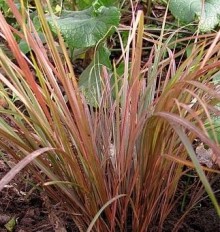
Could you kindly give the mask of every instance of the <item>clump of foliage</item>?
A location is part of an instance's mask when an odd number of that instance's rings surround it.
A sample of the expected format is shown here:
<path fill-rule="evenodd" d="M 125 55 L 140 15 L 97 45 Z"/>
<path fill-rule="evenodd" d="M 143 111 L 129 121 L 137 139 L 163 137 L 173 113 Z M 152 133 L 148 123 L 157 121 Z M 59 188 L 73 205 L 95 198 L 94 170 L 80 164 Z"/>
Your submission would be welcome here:
<path fill-rule="evenodd" d="M 0 12 L 0 23 L 1 37 L 7 41 L 14 60 L 9 59 L 4 52 L 0 49 L 0 64 L 4 72 L 0 74 L 1 87 L 0 95 L 7 103 L 7 107 L 1 106 L 0 111 L 5 117 L 0 117 L 0 147 L 20 161 L 16 167 L 0 181 L 0 190 L 20 170 L 27 165 L 46 192 L 56 202 L 61 202 L 64 208 L 69 212 L 80 231 L 146 231 L 156 224 L 160 231 L 167 217 L 175 205 L 175 194 L 179 179 L 190 170 L 196 170 L 201 181 L 192 186 L 193 197 L 186 207 L 186 212 L 195 204 L 202 195 L 204 185 L 219 215 L 220 211 L 217 201 L 208 181 L 219 170 L 203 167 L 199 164 L 191 142 L 197 137 L 213 150 L 214 154 L 219 157 L 219 144 L 210 138 L 204 124 L 207 118 L 212 125 L 210 114 L 219 115 L 219 111 L 215 106 L 220 101 L 220 97 L 217 87 L 211 80 L 220 67 L 217 38 L 220 34 L 206 36 L 206 42 L 198 41 L 198 37 L 185 38 L 185 41 L 191 40 L 195 41 L 192 53 L 185 59 L 186 49 L 179 51 L 169 49 L 170 41 L 174 33 L 164 41 L 164 32 L 165 20 L 158 40 L 144 31 L 143 11 L 138 11 L 133 16 L 131 26 L 128 30 L 128 40 L 124 45 L 118 31 L 121 43 L 122 56 L 113 62 L 112 70 L 102 66 L 97 76 L 99 83 L 99 91 L 96 97 L 96 110 L 89 105 L 84 93 L 79 86 L 62 36 L 57 29 L 58 43 L 63 52 L 61 57 L 54 38 L 43 11 L 40 1 L 35 1 L 36 7 L 48 48 L 46 49 L 26 12 L 19 12 L 12 0 L 7 0 L 8 3 L 22 31 L 13 30 Z M 30 47 L 30 56 L 26 56 L 22 53 L 14 36 L 15 34 L 25 40 Z M 143 40 L 153 44 L 152 49 L 148 55 L 147 61 L 142 61 Z M 17 102 L 12 101 L 11 92 L 16 96 Z"/>
<path fill-rule="evenodd" d="M 199 30 L 202 32 L 208 32 L 214 29 L 215 27 L 220 25 L 220 5 L 218 0 L 206 0 L 202 1 L 200 0 L 170 0 L 169 3 L 169 8 L 174 16 L 182 22 L 187 23 L 191 23 L 195 21 L 199 22 Z"/>
<path fill-rule="evenodd" d="M 90 65 L 86 68 L 82 74 L 79 79 L 79 84 L 82 90 L 83 90 L 90 105 L 96 106 L 97 96 L 100 91 L 100 85 L 98 76 L 103 66 L 104 65 L 110 69 L 112 68 L 109 57 L 110 53 L 106 45 L 106 39 L 114 32 L 116 27 L 119 25 L 120 15 L 119 9 L 115 7 L 111 6 L 107 7 L 111 1 L 104 2 L 97 0 L 90 4 L 92 5 L 88 8 L 80 11 L 63 11 L 63 14 L 59 17 L 54 18 L 55 16 L 53 15 L 47 18 L 50 25 L 52 31 L 56 34 L 61 33 L 72 55 L 77 48 L 79 53 L 84 52 L 86 57 L 91 56 L 92 61 L 89 61 Z M 96 45 L 95 52 L 90 53 Z M 89 74 L 89 78 L 87 77 Z"/>

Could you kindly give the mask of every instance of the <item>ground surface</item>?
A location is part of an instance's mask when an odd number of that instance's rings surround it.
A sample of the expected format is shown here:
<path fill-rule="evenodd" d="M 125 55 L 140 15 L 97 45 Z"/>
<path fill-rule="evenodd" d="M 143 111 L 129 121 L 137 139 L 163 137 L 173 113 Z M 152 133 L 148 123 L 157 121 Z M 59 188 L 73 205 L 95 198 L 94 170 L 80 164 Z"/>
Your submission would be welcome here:
<path fill-rule="evenodd" d="M 30 175 L 25 172 L 21 172 L 0 194 L 0 232 L 5 232 L 9 231 L 5 227 L 9 221 L 13 222 L 13 217 L 15 220 L 17 225 L 13 226 L 15 232 L 66 232 L 72 232 L 76 231 L 72 222 L 70 222 L 70 218 L 60 209 L 59 205 L 54 206 L 46 197 L 43 192 L 39 191 L 35 185 L 32 182 Z M 208 199 L 205 199 L 201 204 L 194 208 L 186 218 L 178 231 L 183 232 L 216 232 L 220 231 L 220 220 Z M 173 227 L 181 213 L 177 206 L 171 214 L 164 227 L 163 231 L 166 232 L 172 231 Z M 10 166 L 14 165 L 13 159 L 4 163 L 4 155 L 0 155 L 0 179 L 10 170 Z M 220 177 L 219 180 L 215 183 L 214 188 L 216 190 L 220 190 Z M 220 193 L 216 195 L 220 199 Z M 152 231 L 158 231 L 156 229 Z"/>
<path fill-rule="evenodd" d="M 0 193 L 0 232 L 5 232 L 10 231 L 10 228 L 14 228 L 13 232 L 54 232 L 52 231 L 61 232 L 72 232 L 76 231 L 68 216 L 60 209 L 59 205 L 52 205 L 50 201 L 42 191 L 39 191 L 37 186 L 33 184 L 32 180 L 29 174 L 22 172 L 12 180 Z M 13 159 L 7 160 L 7 164 L 3 160 L 3 155 L 0 156 L 0 180 L 10 169 L 9 164 L 12 168 L 14 165 Z M 10 225 L 10 221 L 12 225 L 14 221 L 16 226 Z M 8 231 L 5 227 L 9 227 Z"/>
<path fill-rule="evenodd" d="M 210 200 L 205 193 L 205 199 L 203 200 L 194 207 L 186 217 L 180 227 L 177 231 L 180 232 L 216 232 L 220 231 L 220 218 L 217 214 Z M 180 210 L 180 204 L 182 203 L 182 199 L 178 205 L 179 206 L 175 207 L 173 211 L 168 218 L 163 231 L 166 232 L 172 231 L 173 227 L 178 219 L 182 214 Z M 218 191 L 216 194 L 219 203 L 220 201 L 220 176 L 218 179 L 213 186 L 212 185 L 214 191 Z M 179 186 L 184 184 L 180 182 Z"/>

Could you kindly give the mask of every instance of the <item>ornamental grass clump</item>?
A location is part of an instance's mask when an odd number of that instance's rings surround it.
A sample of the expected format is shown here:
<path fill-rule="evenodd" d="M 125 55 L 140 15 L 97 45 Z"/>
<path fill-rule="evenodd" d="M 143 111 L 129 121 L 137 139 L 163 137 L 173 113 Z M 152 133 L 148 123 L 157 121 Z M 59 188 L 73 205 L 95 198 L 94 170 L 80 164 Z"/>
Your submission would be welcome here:
<path fill-rule="evenodd" d="M 208 180 L 220 172 L 214 168 L 202 167 L 197 158 L 192 145 L 194 139 L 198 138 L 211 148 L 217 159 L 220 154 L 218 141 L 210 138 L 204 123 L 208 121 L 212 126 L 212 115 L 219 115 L 219 110 L 216 106 L 220 99 L 217 87 L 212 81 L 213 75 L 220 69 L 218 37 L 220 33 L 182 39 L 182 41 L 195 41 L 190 55 L 186 58 L 186 48 L 177 51 L 170 49 L 171 39 L 176 34 L 164 35 L 165 20 L 159 37 L 155 38 L 144 30 L 142 10 L 133 15 L 131 27 L 127 29 L 129 33 L 127 44 L 123 45 L 119 28 L 118 33 L 123 55 L 113 63 L 113 71 L 103 67 L 99 76 L 101 85 L 97 86 L 99 93 L 96 98 L 97 104 L 96 108 L 90 106 L 78 84 L 62 35 L 58 33 L 58 41 L 55 42 L 39 1 L 35 1 L 38 13 L 47 44 L 47 49 L 42 43 L 29 17 L 23 10 L 20 14 L 12 0 L 8 2 L 20 28 L 20 32 L 8 25 L 0 12 L 0 36 L 7 42 L 14 59 L 10 59 L 0 49 L 1 81 L 0 96 L 8 105 L 0 108 L 0 147 L 6 154 L 10 154 L 20 162 L 0 182 L 0 190 L 25 166 L 29 169 L 53 202 L 60 202 L 65 210 L 69 213 L 80 231 L 146 231 L 157 224 L 157 231 L 162 231 L 164 222 L 180 197 L 175 195 L 180 178 L 189 171 L 195 169 L 203 186 L 211 198 L 216 210 L 220 214 L 219 206 Z M 185 208 L 186 212 L 196 203 L 203 193 L 201 184 L 194 183 L 194 197 Z M 26 41 L 30 48 L 30 55 L 26 56 L 22 53 L 15 39 L 15 35 Z M 142 61 L 142 44 L 144 40 L 153 45 L 146 62 Z M 13 101 L 12 94 L 16 97 L 17 101 Z M 118 65 L 124 72 L 119 72 Z M 58 53 L 57 42 L 60 46 Z M 212 132 L 215 133 L 214 126 Z"/>

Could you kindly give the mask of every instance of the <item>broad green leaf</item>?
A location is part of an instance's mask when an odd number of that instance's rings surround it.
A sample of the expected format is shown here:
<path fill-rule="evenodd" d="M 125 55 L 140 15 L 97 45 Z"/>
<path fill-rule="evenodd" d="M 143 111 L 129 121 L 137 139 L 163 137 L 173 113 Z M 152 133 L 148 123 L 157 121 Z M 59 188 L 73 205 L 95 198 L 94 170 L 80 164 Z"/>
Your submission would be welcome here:
<path fill-rule="evenodd" d="M 172 14 L 178 19 L 183 22 L 188 23 L 193 22 L 193 21 L 198 19 L 200 21 L 199 26 L 200 31 L 205 32 L 207 32 L 213 29 L 220 24 L 220 4 L 219 0 L 206 0 L 204 6 L 204 8 L 201 0 L 170 0 L 169 8 Z"/>
<path fill-rule="evenodd" d="M 93 7 L 82 11 L 76 11 L 69 14 L 56 19 L 56 23 L 62 34 L 66 42 L 71 49 L 78 48 L 90 47 L 95 45 L 109 33 L 112 27 L 118 26 L 120 17 L 120 11 L 115 7 L 107 7 L 101 6 L 98 11 L 94 11 Z M 57 29 L 53 21 L 50 17 L 48 20 L 52 30 L 56 35 Z"/>
<path fill-rule="evenodd" d="M 30 48 L 26 41 L 27 40 L 22 39 L 19 43 L 19 47 L 21 51 L 25 54 L 28 54 L 26 53 L 30 52 L 31 49 Z M 42 32 L 38 32 L 38 34 L 42 42 L 42 43 L 46 43 L 46 40 L 44 34 Z"/>
<path fill-rule="evenodd" d="M 196 16 L 202 9 L 202 5 L 200 0 L 170 0 L 169 8 L 172 14 L 181 21 L 187 23 L 189 23 L 195 20 Z"/>
<path fill-rule="evenodd" d="M 4 11 L 3 12 L 7 11 L 9 8 L 6 3 L 5 0 L 0 0 L 0 9 Z"/>
<path fill-rule="evenodd" d="M 30 52 L 30 48 L 26 41 L 22 39 L 19 43 L 19 47 L 21 51 L 25 54 L 28 54 L 26 53 Z"/>
<path fill-rule="evenodd" d="M 89 105 L 93 106 L 94 107 L 98 107 L 99 100 L 101 92 L 101 74 L 103 66 L 108 67 L 106 68 L 111 69 L 111 64 L 109 59 L 110 53 L 110 51 L 104 46 L 100 46 L 97 51 L 95 57 L 95 58 L 85 70 L 84 70 L 79 79 L 79 84 L 80 88 L 84 95 Z"/>
<path fill-rule="evenodd" d="M 205 32 L 214 29 L 215 27 L 216 26 L 220 24 L 220 4 L 219 0 L 207 0 L 205 3 L 205 11 L 202 13 L 201 18 L 200 30 Z"/>
<path fill-rule="evenodd" d="M 39 18 L 39 16 L 34 16 L 32 21 L 33 21 L 34 26 L 36 30 L 36 31 L 40 31 L 42 29 L 41 24 Z"/>
<path fill-rule="evenodd" d="M 0 9 L 3 14 L 8 21 L 9 21 L 9 18 L 15 17 L 14 16 L 11 11 L 10 7 L 8 5 L 6 0 L 0 0 Z M 15 5 L 19 11 L 21 9 L 21 5 L 19 0 L 14 0 L 15 4 Z"/>

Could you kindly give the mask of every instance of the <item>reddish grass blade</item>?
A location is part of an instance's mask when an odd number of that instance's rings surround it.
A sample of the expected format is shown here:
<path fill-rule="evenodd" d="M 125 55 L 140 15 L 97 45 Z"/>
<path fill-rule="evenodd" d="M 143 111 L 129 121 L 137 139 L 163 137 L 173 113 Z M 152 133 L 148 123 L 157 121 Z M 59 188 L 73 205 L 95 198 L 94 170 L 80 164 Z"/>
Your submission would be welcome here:
<path fill-rule="evenodd" d="M 30 163 L 36 158 L 40 155 L 49 151 L 56 150 L 53 148 L 49 148 L 49 147 L 47 148 L 42 148 L 29 154 L 24 158 L 9 171 L 0 181 L 0 192 L 4 187 L 4 186 L 10 182 L 15 176 L 17 174 Z"/>

